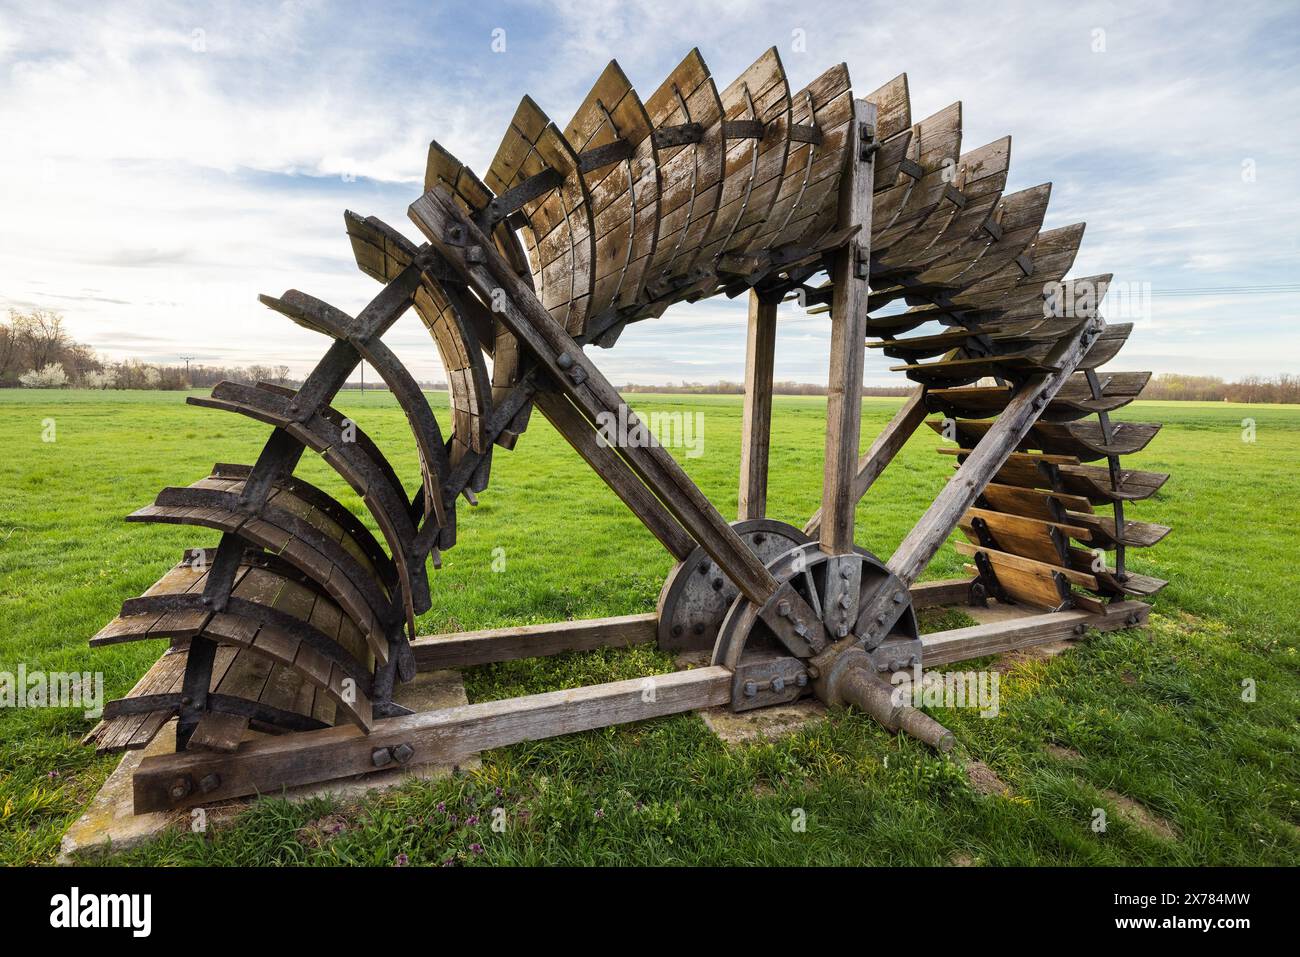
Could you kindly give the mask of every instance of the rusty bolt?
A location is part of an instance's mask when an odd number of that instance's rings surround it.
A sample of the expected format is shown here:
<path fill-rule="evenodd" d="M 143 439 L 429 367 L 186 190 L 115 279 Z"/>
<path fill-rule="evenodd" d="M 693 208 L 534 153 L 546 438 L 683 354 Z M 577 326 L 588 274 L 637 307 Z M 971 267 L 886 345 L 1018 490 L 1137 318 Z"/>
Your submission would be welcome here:
<path fill-rule="evenodd" d="M 808 632 L 808 629 L 802 620 L 796 620 L 794 624 L 794 631 L 801 638 L 806 636 Z"/>
<path fill-rule="evenodd" d="M 841 563 L 839 572 L 841 579 L 848 580 L 851 576 L 851 570 L 848 565 Z"/>
<path fill-rule="evenodd" d="M 1074 626 L 1073 631 L 1075 635 L 1082 636 L 1085 632 L 1085 626 L 1081 623 L 1079 623 Z"/>
<path fill-rule="evenodd" d="M 684 629 L 683 625 L 679 623 L 672 626 L 671 632 L 674 637 L 679 637 L 683 633 Z"/>
<path fill-rule="evenodd" d="M 773 676 L 770 681 L 770 686 L 773 691 L 780 692 L 784 690 L 785 684 L 784 679 L 779 675 L 777 676 Z"/>
<path fill-rule="evenodd" d="M 802 688 L 807 686 L 808 682 L 808 674 L 804 673 L 801 673 L 796 676 L 795 681 L 797 687 Z"/>
<path fill-rule="evenodd" d="M 758 691 L 756 682 L 749 680 L 751 681 L 746 681 L 743 687 L 743 692 L 746 697 L 752 697 L 756 696 Z"/>
<path fill-rule="evenodd" d="M 377 768 L 387 766 L 392 760 L 392 756 L 388 748 L 379 748 L 372 751 L 372 764 Z"/>
<path fill-rule="evenodd" d="M 719 591 L 723 588 L 724 584 L 724 579 L 718 578 L 713 580 L 712 587 L 714 591 Z"/>
<path fill-rule="evenodd" d="M 792 605 L 788 600 L 783 599 L 778 602 L 777 609 L 778 614 L 782 617 L 789 617 L 792 610 Z"/>
<path fill-rule="evenodd" d="M 400 764 L 405 765 L 410 761 L 414 754 L 414 748 L 408 743 L 403 743 L 391 749 L 392 758 Z"/>
<path fill-rule="evenodd" d="M 846 593 L 842 593 L 839 599 L 839 604 L 841 608 L 848 609 L 851 604 L 850 596 Z"/>
<path fill-rule="evenodd" d="M 894 593 L 893 600 L 895 604 L 902 604 L 905 600 L 905 596 L 902 590 Z"/>
<path fill-rule="evenodd" d="M 569 369 L 573 364 L 573 357 L 567 353 L 562 353 L 557 357 L 556 362 L 557 366 L 562 369 Z"/>
<path fill-rule="evenodd" d="M 475 245 L 467 247 L 465 255 L 466 262 L 472 264 L 480 264 L 486 261 L 482 247 Z"/>
<path fill-rule="evenodd" d="M 191 777 L 187 775 L 176 777 L 169 788 L 171 798 L 178 801 L 183 799 L 191 793 L 193 785 Z"/>
<path fill-rule="evenodd" d="M 199 786 L 201 791 L 206 794 L 213 792 L 221 786 L 221 778 L 219 774 L 212 772 L 200 779 Z"/>
<path fill-rule="evenodd" d="M 886 614 L 882 613 L 877 615 L 875 620 L 877 624 L 881 625 L 885 624 L 886 620 Z"/>
<path fill-rule="evenodd" d="M 699 635 L 703 634 L 705 630 L 705 626 L 703 622 L 698 622 L 693 625 L 693 630 L 695 634 Z"/>

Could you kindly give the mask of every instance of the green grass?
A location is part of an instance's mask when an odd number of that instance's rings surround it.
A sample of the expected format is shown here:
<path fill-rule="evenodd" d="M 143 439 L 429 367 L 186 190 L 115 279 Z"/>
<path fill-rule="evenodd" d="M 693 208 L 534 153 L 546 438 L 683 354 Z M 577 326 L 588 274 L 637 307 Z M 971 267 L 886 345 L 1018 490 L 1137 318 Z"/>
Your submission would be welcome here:
<path fill-rule="evenodd" d="M 1013 790 L 1004 798 L 974 792 L 959 765 L 885 732 L 860 715 L 842 713 L 777 742 L 727 748 L 692 714 L 486 752 L 481 769 L 346 805 L 267 800 L 202 836 L 179 830 L 117 858 L 122 863 L 392 863 L 404 854 L 410 863 L 944 864 L 960 857 L 987 864 L 1295 864 L 1300 843 L 1300 778 L 1296 762 L 1300 599 L 1294 531 L 1300 494 L 1300 408 L 1139 402 L 1123 416 L 1167 423 L 1152 447 L 1129 464 L 1174 473 L 1168 486 L 1130 514 L 1173 525 L 1176 533 L 1130 565 L 1169 580 L 1147 630 L 1094 636 L 1067 656 L 1018 666 L 1003 677 L 1001 717 L 987 721 L 970 711 L 936 711 L 974 757 L 987 763 Z M 268 430 L 238 417 L 186 407 L 180 394 L 37 392 L 0 391 L 0 670 L 104 671 L 108 697 L 123 695 L 159 654 L 159 642 L 89 650 L 85 640 L 177 560 L 183 546 L 213 543 L 216 533 L 167 526 L 126 525 L 121 519 L 169 484 L 187 485 L 216 462 L 251 462 Z M 433 580 L 433 608 L 420 620 L 423 633 L 642 612 L 652 609 L 671 559 L 543 421 L 537 415 L 515 453 L 497 453 L 490 486 L 477 509 L 462 508 L 460 541 Z M 77 744 L 92 722 L 70 709 L 0 710 L 0 860 L 13 864 L 52 861 L 60 836 L 116 763 Z M 939 488 L 952 460 L 933 454 L 937 438 L 927 431 L 915 437 L 859 508 L 859 543 L 886 558 Z M 471 701 L 668 671 L 673 662 L 653 649 L 569 655 L 472 669 L 464 676 Z M 824 414 L 822 398 L 777 398 L 769 515 L 800 523 L 819 503 Z M 741 406 L 738 397 L 635 396 L 639 409 L 705 412 L 705 455 L 681 462 L 725 514 L 734 514 Z M 408 482 L 416 476 L 415 452 L 400 410 L 387 395 L 350 393 L 338 403 L 373 435 Z M 1090 830 L 1093 807 L 1109 807 L 1103 788 L 1128 796 L 1178 827 L 1179 840 L 1160 840 L 1112 813 L 1104 835 Z M 319 460 L 307 457 L 301 472 L 359 510 L 360 502 Z M 895 399 L 867 399 L 862 429 L 873 436 L 898 407 Z M 926 577 L 958 575 L 960 558 L 945 547 Z M 1048 742 L 1075 749 L 1082 758 L 1064 762 L 1043 751 Z M 1244 678 L 1256 680 L 1258 701 L 1241 701 Z M 1242 442 L 1242 419 L 1256 420 L 1256 442 Z M 496 806 L 506 813 L 504 834 L 490 828 Z M 495 548 L 505 549 L 505 571 L 490 571 Z M 53 419 L 56 442 L 42 442 L 45 419 Z M 435 410 L 445 422 L 446 396 L 432 395 Z M 791 828 L 796 812 L 807 816 L 805 831 Z M 939 616 L 930 627 L 952 627 L 956 618 Z"/>

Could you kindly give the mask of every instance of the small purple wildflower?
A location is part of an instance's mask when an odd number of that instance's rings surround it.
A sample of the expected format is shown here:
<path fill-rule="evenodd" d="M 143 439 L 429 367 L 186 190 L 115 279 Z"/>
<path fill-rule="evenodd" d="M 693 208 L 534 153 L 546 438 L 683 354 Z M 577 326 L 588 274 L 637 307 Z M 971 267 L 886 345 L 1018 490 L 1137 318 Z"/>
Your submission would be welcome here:
<path fill-rule="evenodd" d="M 479 843 L 473 843 L 468 847 L 473 853 L 477 855 L 481 855 L 484 851 L 483 845 Z"/>
<path fill-rule="evenodd" d="M 399 867 L 404 867 L 408 865 L 409 861 L 408 855 L 404 853 L 399 853 L 394 861 L 394 866 Z"/>

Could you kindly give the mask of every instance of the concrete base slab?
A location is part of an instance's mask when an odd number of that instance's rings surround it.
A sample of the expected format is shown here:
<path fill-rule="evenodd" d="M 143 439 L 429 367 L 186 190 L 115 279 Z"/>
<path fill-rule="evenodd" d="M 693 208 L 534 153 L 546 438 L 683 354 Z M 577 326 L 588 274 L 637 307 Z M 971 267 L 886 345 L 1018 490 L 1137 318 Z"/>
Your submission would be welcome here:
<path fill-rule="evenodd" d="M 1021 605 L 1000 603 L 990 598 L 987 607 L 977 606 L 961 606 L 963 610 L 980 625 L 1019 619 L 1044 613 L 1042 609 Z"/>
<path fill-rule="evenodd" d="M 175 720 L 168 723 L 145 749 L 128 752 L 81 815 L 64 833 L 57 861 L 60 865 L 75 863 L 77 859 L 127 849 L 151 839 L 171 825 L 189 827 L 194 819 L 190 810 L 133 814 L 133 776 L 144 757 L 174 752 L 175 748 Z M 413 779 L 428 780 L 449 776 L 456 768 L 471 769 L 481 766 L 476 754 L 454 766 L 427 764 L 367 774 L 288 789 L 274 796 L 298 803 L 323 796 L 347 800 L 356 799 L 373 790 L 387 790 Z M 421 672 L 414 681 L 398 687 L 393 700 L 415 712 L 469 704 L 459 671 Z M 247 798 L 203 808 L 207 826 L 232 818 L 248 807 L 255 798 Z"/>
<path fill-rule="evenodd" d="M 772 739 L 787 735 L 824 718 L 827 712 L 826 705 L 814 698 L 805 698 L 791 704 L 773 706 L 737 713 L 724 706 L 707 709 L 697 712 L 718 738 L 728 744 L 748 743 L 762 738 Z"/>

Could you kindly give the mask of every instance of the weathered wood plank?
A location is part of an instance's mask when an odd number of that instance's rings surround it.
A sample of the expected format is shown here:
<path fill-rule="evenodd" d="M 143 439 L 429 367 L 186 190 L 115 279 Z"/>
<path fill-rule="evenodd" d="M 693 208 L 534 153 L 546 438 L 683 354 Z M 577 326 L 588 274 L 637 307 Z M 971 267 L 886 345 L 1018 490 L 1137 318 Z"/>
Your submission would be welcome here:
<path fill-rule="evenodd" d="M 922 636 L 923 655 L 922 666 L 929 668 L 1048 642 L 1078 638 L 1082 630 L 1110 631 L 1142 625 L 1149 615 L 1149 606 L 1142 602 L 1128 601 L 1108 604 L 1101 613 L 1083 610 L 1071 610 L 979 625 L 929 634 Z"/>
<path fill-rule="evenodd" d="M 657 614 L 649 614 L 561 622 L 421 637 L 411 643 L 419 671 L 467 667 L 528 657 L 544 657 L 572 651 L 582 651 L 605 647 L 626 647 L 654 642 L 656 638 Z"/>
<path fill-rule="evenodd" d="M 223 800 L 254 793 L 273 794 L 284 788 L 378 770 L 375 753 L 407 745 L 412 751 L 410 763 L 451 763 L 482 750 L 729 703 L 733 673 L 723 666 L 712 667 L 418 713 L 377 722 L 370 736 L 348 726 L 248 741 L 234 754 L 179 753 L 145 758 L 134 777 L 134 809 L 137 814 Z M 171 797 L 178 780 L 195 783 L 215 774 L 220 782 L 206 793 L 193 786 L 183 798 Z"/>
<path fill-rule="evenodd" d="M 557 393 L 543 392 L 536 396 L 535 403 L 552 425 L 656 538 L 680 561 L 694 550 L 696 543 L 677 520 L 642 482 L 613 447 L 600 444 L 590 424 L 570 403 L 565 397 Z"/>
<path fill-rule="evenodd" d="M 859 450 L 862 384 L 869 289 L 868 272 L 872 218 L 873 167 L 869 156 L 863 156 L 864 135 L 875 126 L 877 108 L 863 99 L 854 103 L 848 166 L 840 188 L 840 228 L 859 228 L 859 232 L 836 254 L 832 274 L 834 283 L 822 504 L 823 519 L 819 537 L 822 550 L 831 555 L 850 553 L 854 544 L 854 515 L 858 499 L 853 488 Z"/>

